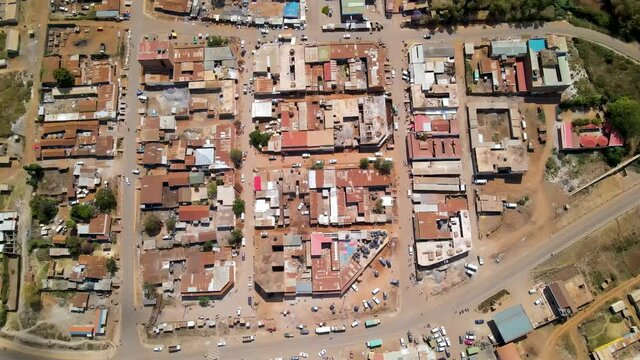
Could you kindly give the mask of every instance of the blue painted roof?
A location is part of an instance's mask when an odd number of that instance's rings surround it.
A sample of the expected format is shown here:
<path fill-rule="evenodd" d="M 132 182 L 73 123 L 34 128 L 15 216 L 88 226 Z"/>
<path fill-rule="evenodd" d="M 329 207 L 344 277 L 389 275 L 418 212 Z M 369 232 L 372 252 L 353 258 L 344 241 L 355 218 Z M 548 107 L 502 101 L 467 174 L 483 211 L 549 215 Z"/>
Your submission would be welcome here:
<path fill-rule="evenodd" d="M 546 43 L 545 39 L 533 39 L 529 40 L 529 46 L 532 51 L 537 52 L 538 52 L 545 49 L 546 47 Z"/>
<path fill-rule="evenodd" d="M 521 304 L 518 304 L 495 315 L 494 320 L 496 326 L 505 344 L 508 343 L 525 335 L 532 331 L 533 327 Z"/>
<path fill-rule="evenodd" d="M 286 3 L 284 8 L 283 15 L 284 18 L 298 18 L 300 13 L 300 3 L 296 2 L 288 2 L 290 3 Z"/>

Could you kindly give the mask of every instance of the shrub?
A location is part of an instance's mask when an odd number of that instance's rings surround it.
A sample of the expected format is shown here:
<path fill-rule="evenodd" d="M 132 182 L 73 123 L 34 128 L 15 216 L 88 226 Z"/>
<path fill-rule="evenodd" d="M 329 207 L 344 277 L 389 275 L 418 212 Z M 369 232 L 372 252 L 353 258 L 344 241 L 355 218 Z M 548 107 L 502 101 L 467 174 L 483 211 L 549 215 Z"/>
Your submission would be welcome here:
<path fill-rule="evenodd" d="M 623 159 L 626 154 L 626 150 L 624 148 L 620 147 L 616 147 L 612 148 L 607 148 L 603 153 L 605 160 L 609 166 L 614 167 L 618 165 Z"/>
<path fill-rule="evenodd" d="M 157 236 L 160 232 L 162 228 L 162 221 L 154 214 L 150 214 L 145 217 L 145 218 L 143 222 L 145 232 L 148 236 L 153 237 Z"/>
<path fill-rule="evenodd" d="M 106 260 L 106 267 L 110 274 L 113 275 L 117 272 L 118 268 L 117 261 L 113 258 L 111 257 Z"/>
<path fill-rule="evenodd" d="M 177 221 L 174 217 L 169 217 L 165 222 L 165 226 L 168 231 L 172 232 L 175 230 L 175 226 Z"/>
<path fill-rule="evenodd" d="M 216 181 L 212 181 L 208 183 L 207 188 L 207 194 L 210 199 L 212 199 L 216 197 L 217 191 L 217 183 Z"/>
<path fill-rule="evenodd" d="M 361 158 L 359 164 L 360 169 L 364 170 L 368 169 L 369 165 L 369 161 L 368 158 Z"/>
<path fill-rule="evenodd" d="M 326 15 L 327 16 L 329 15 L 330 11 L 330 7 L 325 5 L 321 10 L 322 14 Z"/>

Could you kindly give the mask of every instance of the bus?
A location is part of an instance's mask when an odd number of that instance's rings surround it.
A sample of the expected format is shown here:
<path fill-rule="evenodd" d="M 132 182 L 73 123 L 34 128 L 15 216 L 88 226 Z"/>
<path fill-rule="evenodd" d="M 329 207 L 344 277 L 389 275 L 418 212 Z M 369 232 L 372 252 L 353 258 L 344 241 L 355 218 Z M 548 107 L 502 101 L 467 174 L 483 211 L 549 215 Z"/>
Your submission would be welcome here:
<path fill-rule="evenodd" d="M 381 339 L 376 339 L 374 340 L 368 341 L 366 344 L 368 348 L 372 349 L 375 348 L 381 347 L 383 343 Z"/>

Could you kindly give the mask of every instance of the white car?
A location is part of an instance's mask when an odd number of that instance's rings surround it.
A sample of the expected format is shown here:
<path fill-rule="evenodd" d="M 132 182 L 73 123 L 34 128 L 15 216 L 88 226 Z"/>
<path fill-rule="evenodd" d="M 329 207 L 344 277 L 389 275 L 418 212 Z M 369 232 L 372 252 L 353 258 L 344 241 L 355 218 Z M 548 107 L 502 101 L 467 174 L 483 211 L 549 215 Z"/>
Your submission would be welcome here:
<path fill-rule="evenodd" d="M 364 300 L 362 301 L 363 305 L 363 306 L 365 309 L 369 308 L 368 304 L 366 300 Z"/>
<path fill-rule="evenodd" d="M 380 304 L 380 300 L 375 296 L 374 295 L 373 300 L 378 306 Z"/>
<path fill-rule="evenodd" d="M 300 351 L 299 356 L 303 358 L 308 358 L 309 355 L 307 354 L 309 353 L 301 352 Z"/>
<path fill-rule="evenodd" d="M 163 346 L 157 346 L 153 348 L 153 351 L 156 352 L 161 352 L 163 350 Z"/>
<path fill-rule="evenodd" d="M 140 174 L 140 171 L 137 169 L 133 169 L 132 172 L 132 174 L 136 175 Z"/>
<path fill-rule="evenodd" d="M 358 320 L 354 320 L 351 325 L 352 328 L 354 328 L 358 326 L 359 325 L 359 321 Z"/>
<path fill-rule="evenodd" d="M 318 354 L 319 357 L 323 357 L 327 352 L 327 350 L 326 349 L 322 349 Z"/>
<path fill-rule="evenodd" d="M 343 34 L 342 38 L 343 37 L 345 39 L 349 39 L 351 38 L 351 34 Z"/>
<path fill-rule="evenodd" d="M 330 159 L 329 162 L 329 164 L 335 164 L 337 163 L 337 159 Z"/>
<path fill-rule="evenodd" d="M 302 167 L 302 164 L 298 163 L 294 163 L 293 165 L 292 163 L 292 168 L 298 168 Z"/>
<path fill-rule="evenodd" d="M 383 155 L 381 152 L 378 152 L 374 153 L 374 156 L 379 158 L 380 157 L 384 156 Z"/>
<path fill-rule="evenodd" d="M 447 334 L 446 330 L 443 325 L 442 327 L 441 325 L 440 330 L 441 334 L 444 336 L 448 335 Z"/>
<path fill-rule="evenodd" d="M 534 294 L 536 291 L 536 289 L 534 288 L 531 289 L 527 292 L 530 294 Z"/>
<path fill-rule="evenodd" d="M 226 341 L 224 340 L 220 340 L 217 345 L 219 347 L 224 347 L 226 345 Z"/>
<path fill-rule="evenodd" d="M 125 177 L 125 182 L 128 187 L 129 185 L 130 187 L 131 183 L 128 177 Z"/>
<path fill-rule="evenodd" d="M 539 298 L 533 303 L 536 305 L 540 305 L 542 302 L 542 300 L 543 299 Z"/>
<path fill-rule="evenodd" d="M 238 307 L 236 312 L 237 316 L 240 316 L 241 314 L 241 310 L 242 312 L 241 307 Z"/>
<path fill-rule="evenodd" d="M 406 345 L 404 340 L 405 339 L 401 337 L 399 340 L 400 340 L 400 343 L 401 347 L 405 347 Z"/>
<path fill-rule="evenodd" d="M 245 176 L 243 173 L 241 176 L 241 182 L 244 183 L 245 181 Z"/>

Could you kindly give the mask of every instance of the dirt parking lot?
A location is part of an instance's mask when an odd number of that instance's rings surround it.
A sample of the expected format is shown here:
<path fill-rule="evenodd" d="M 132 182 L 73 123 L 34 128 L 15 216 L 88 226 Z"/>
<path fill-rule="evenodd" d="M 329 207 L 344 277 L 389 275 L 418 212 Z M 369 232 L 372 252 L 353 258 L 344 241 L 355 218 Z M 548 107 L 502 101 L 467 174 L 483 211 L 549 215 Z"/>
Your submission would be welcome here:
<path fill-rule="evenodd" d="M 105 53 L 109 55 L 116 55 L 124 49 L 124 41 L 126 33 L 113 25 L 100 25 L 102 26 L 54 27 L 49 27 L 47 42 L 47 52 L 53 54 L 67 55 L 78 54 L 84 55 L 99 54 L 101 44 L 105 44 Z"/>

